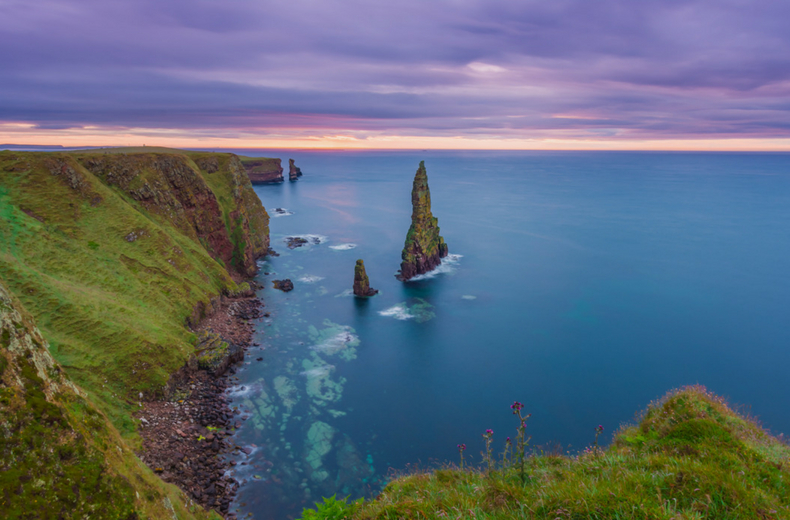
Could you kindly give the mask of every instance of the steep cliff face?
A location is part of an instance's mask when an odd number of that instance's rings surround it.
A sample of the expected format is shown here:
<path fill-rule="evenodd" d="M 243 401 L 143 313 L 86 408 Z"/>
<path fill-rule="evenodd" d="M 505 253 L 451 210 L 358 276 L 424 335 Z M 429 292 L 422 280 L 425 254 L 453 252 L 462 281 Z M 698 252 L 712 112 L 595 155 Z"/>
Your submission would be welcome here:
<path fill-rule="evenodd" d="M 362 259 L 357 259 L 355 267 L 355 271 L 353 287 L 353 292 L 355 296 L 362 297 L 368 297 L 373 296 L 378 293 L 378 290 L 372 289 L 370 286 L 369 279 Z"/>
<path fill-rule="evenodd" d="M 401 269 L 398 278 L 405 281 L 413 277 L 430 271 L 440 264 L 442 258 L 448 255 L 448 248 L 443 239 L 439 234 L 438 219 L 431 214 L 431 201 L 426 169 L 423 162 L 421 162 L 414 178 L 412 194 L 412 222 L 407 235 L 402 255 Z"/>
<path fill-rule="evenodd" d="M 281 159 L 271 158 L 263 158 L 241 157 L 241 161 L 250 180 L 254 184 L 267 184 L 284 182 L 283 171 L 281 163 Z"/>
<path fill-rule="evenodd" d="M 266 253 L 268 246 L 268 216 L 257 198 L 238 158 L 230 154 L 208 154 L 165 150 L 160 153 L 107 151 L 59 154 L 0 152 L 0 278 L 33 316 L 51 345 L 50 351 L 72 380 L 87 392 L 91 400 L 126 435 L 136 430 L 130 411 L 135 410 L 141 392 L 146 400 L 164 394 L 169 377 L 195 355 L 196 336 L 184 323 L 194 323 L 210 310 L 220 294 L 238 291 L 236 280 L 255 271 L 255 260 Z"/>
<path fill-rule="evenodd" d="M 166 219 L 187 236 L 203 244 L 210 255 L 223 263 L 230 273 L 248 277 L 256 272 L 256 260 L 265 255 L 268 249 L 268 216 L 254 193 L 241 161 L 234 155 L 203 154 L 195 156 L 193 162 L 184 154 L 114 154 L 104 155 L 90 154 L 76 157 L 82 165 L 110 186 L 121 188 L 150 212 L 155 213 Z"/>
<path fill-rule="evenodd" d="M 165 484 L 137 462 L 135 456 L 104 416 L 86 400 L 86 395 L 70 381 L 60 366 L 49 353 L 49 345 L 34 323 L 33 319 L 0 283 L 0 509 L 2 518 L 82 518 L 133 519 L 141 517 L 170 518 L 175 512 L 182 518 L 206 517 L 203 512 L 190 513 L 185 506 L 186 498 L 176 488 Z"/>
<path fill-rule="evenodd" d="M 289 181 L 295 181 L 302 176 L 301 169 L 295 165 L 295 161 L 293 159 L 289 159 Z"/>

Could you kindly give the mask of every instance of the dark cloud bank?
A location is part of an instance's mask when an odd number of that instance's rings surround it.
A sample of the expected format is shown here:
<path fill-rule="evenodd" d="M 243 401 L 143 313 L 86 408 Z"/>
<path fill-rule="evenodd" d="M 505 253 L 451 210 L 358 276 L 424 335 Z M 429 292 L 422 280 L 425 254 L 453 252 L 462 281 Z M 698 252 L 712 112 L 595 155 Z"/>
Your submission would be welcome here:
<path fill-rule="evenodd" d="M 382 133 L 484 137 L 651 138 L 790 137 L 790 1 L 577 0 L 529 1 L 291 1 L 287 2 L 180 0 L 157 1 L 53 0 L 39 2 L 0 0 L 0 47 L 3 51 L 3 72 L 0 84 L 0 122 L 31 122 L 43 128 L 66 128 L 86 125 L 251 132 L 263 135 L 290 129 L 296 132 L 349 131 L 361 136 Z"/>

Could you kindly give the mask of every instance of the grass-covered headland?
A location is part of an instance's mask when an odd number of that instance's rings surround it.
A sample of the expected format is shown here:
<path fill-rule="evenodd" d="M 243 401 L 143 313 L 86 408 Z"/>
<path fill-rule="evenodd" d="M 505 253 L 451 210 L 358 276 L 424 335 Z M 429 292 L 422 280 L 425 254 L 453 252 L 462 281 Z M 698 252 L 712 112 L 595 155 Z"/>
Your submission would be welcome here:
<path fill-rule="evenodd" d="M 437 518 L 460 519 L 687 519 L 790 519 L 790 448 L 749 419 L 735 412 L 721 398 L 696 385 L 674 391 L 647 408 L 637 425 L 621 428 L 608 448 L 591 447 L 576 456 L 534 453 L 526 446 L 523 476 L 517 436 L 507 445 L 486 432 L 481 443 L 485 459 L 490 451 L 490 469 L 486 460 L 480 469 L 456 466 L 417 473 L 394 480 L 373 500 L 350 504 L 330 499 L 303 514 L 303 518 L 404 519 Z M 485 449 L 490 439 L 491 450 Z"/>
<path fill-rule="evenodd" d="M 46 519 L 191 519 L 216 518 L 175 486 L 160 479 L 136 455 L 142 448 L 133 413 L 141 409 L 141 402 L 171 397 L 172 375 L 184 367 L 200 365 L 194 326 L 217 306 L 221 296 L 250 292 L 244 280 L 256 271 L 256 260 L 268 252 L 268 215 L 253 190 L 240 158 L 234 155 L 145 148 L 48 153 L 0 152 L 0 518 Z"/>

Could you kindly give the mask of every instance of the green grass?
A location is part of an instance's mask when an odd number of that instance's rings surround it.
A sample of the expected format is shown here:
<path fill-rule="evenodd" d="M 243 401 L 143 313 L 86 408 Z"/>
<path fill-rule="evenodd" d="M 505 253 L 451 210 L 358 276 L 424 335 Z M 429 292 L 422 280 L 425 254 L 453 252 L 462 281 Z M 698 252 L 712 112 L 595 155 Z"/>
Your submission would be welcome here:
<path fill-rule="evenodd" d="M 215 516 L 191 505 L 182 492 L 174 486 L 163 482 L 144 466 L 103 414 L 70 386 L 60 367 L 54 363 L 32 318 L 0 284 L 0 436 L 0 517 L 11 519 L 65 519 L 69 518 L 120 519 L 172 519 L 175 512 L 182 519 L 207 519 Z"/>
<path fill-rule="evenodd" d="M 373 501 L 346 507 L 345 516 L 357 519 L 441 518 L 466 519 L 715 519 L 773 519 L 790 518 L 790 449 L 751 421 L 737 414 L 720 398 L 699 387 L 688 387 L 671 393 L 647 409 L 638 425 L 622 428 L 608 449 L 591 449 L 578 456 L 536 454 L 529 457 L 527 467 L 529 478 L 523 485 L 516 468 L 499 465 L 494 471 L 464 470 L 453 467 L 421 472 L 395 479 Z M 324 518 L 314 511 L 304 518 Z"/>
<path fill-rule="evenodd" d="M 195 338 L 184 324 L 200 301 L 206 308 L 212 298 L 238 287 L 208 244 L 200 242 L 169 194 L 168 181 L 149 167 L 152 155 L 143 154 L 102 157 L 98 159 L 108 160 L 115 171 L 135 171 L 126 189 L 82 167 L 98 152 L 63 154 L 0 152 L 0 278 L 35 318 L 56 357 L 73 381 L 81 387 L 124 435 L 132 435 L 136 427 L 129 413 L 137 406 L 139 392 L 150 398 L 161 395 L 170 375 L 183 366 L 194 350 Z M 217 154 L 221 169 L 212 175 L 200 170 L 190 158 L 179 155 L 170 156 L 176 164 L 186 164 L 195 172 L 194 179 L 211 189 L 219 204 L 220 222 L 226 222 L 228 239 L 235 240 L 236 257 L 261 252 L 264 234 L 268 236 L 268 219 L 263 212 L 249 209 L 261 206 L 246 178 L 229 169 L 231 154 Z M 134 199 L 130 191 L 146 184 L 153 187 L 155 197 L 145 203 Z M 53 175 L 53 164 L 71 168 L 73 175 Z M 244 219 L 248 221 L 249 234 L 237 230 Z M 212 154 L 187 154 L 198 159 Z"/>

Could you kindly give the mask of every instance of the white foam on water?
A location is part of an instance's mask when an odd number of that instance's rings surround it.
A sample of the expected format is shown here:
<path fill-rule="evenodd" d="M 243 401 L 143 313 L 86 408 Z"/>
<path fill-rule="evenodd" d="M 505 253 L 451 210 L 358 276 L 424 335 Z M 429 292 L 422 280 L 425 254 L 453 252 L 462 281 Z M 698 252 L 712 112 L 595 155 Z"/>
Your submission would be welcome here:
<path fill-rule="evenodd" d="M 234 398 L 243 397 L 251 395 L 259 395 L 262 388 L 261 383 L 252 383 L 254 384 L 241 385 L 237 385 L 232 387 L 227 390 L 227 395 Z"/>
<path fill-rule="evenodd" d="M 337 245 L 331 246 L 329 246 L 329 248 L 337 251 L 342 251 L 349 250 L 353 249 L 357 247 L 357 244 L 351 243 L 346 243 Z"/>
<path fill-rule="evenodd" d="M 276 208 L 270 213 L 274 217 L 278 217 L 289 216 L 294 214 L 295 213 L 285 208 Z"/>
<path fill-rule="evenodd" d="M 379 310 L 379 315 L 387 317 L 392 317 L 399 320 L 405 320 L 410 319 L 416 317 L 409 313 L 406 304 L 398 304 L 380 312 Z"/>
<path fill-rule="evenodd" d="M 477 296 L 471 295 L 462 295 L 461 298 L 465 300 L 473 300 L 477 299 Z"/>
<path fill-rule="evenodd" d="M 431 279 L 441 274 L 450 274 L 456 271 L 458 265 L 463 255 L 457 254 L 448 254 L 435 269 L 427 273 L 426 273 L 415 276 L 406 281 L 418 281 Z"/>
<path fill-rule="evenodd" d="M 320 378 L 328 376 L 330 372 L 335 369 L 335 365 L 324 365 L 301 372 L 300 374 L 310 379 Z"/>
<path fill-rule="evenodd" d="M 353 296 L 353 292 L 352 289 L 347 289 L 342 292 L 334 296 L 337 298 L 338 297 L 348 297 Z"/>
<path fill-rule="evenodd" d="M 348 331 L 343 331 L 319 344 L 309 347 L 312 350 L 323 353 L 332 354 L 346 348 L 348 344 L 356 342 L 359 340 L 358 336 Z"/>
<path fill-rule="evenodd" d="M 308 245 L 316 245 L 324 243 L 330 239 L 326 236 L 317 234 L 293 234 L 283 238 L 283 242 L 288 243 L 288 238 L 301 238 L 307 240 Z"/>
<path fill-rule="evenodd" d="M 325 277 L 313 275 L 304 275 L 298 279 L 299 282 L 306 283 L 314 283 L 318 281 L 323 280 Z"/>

